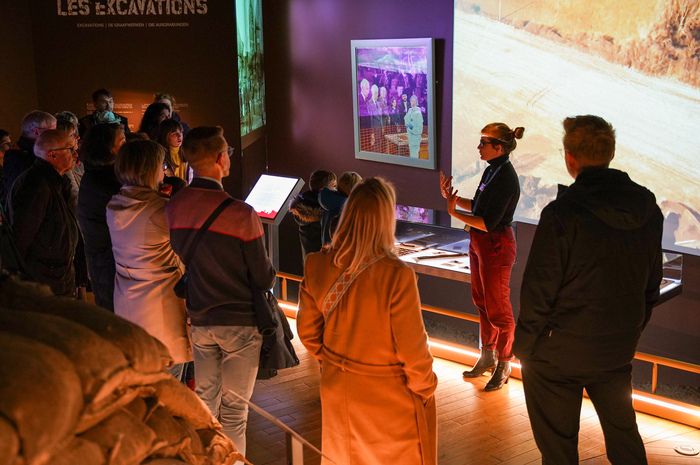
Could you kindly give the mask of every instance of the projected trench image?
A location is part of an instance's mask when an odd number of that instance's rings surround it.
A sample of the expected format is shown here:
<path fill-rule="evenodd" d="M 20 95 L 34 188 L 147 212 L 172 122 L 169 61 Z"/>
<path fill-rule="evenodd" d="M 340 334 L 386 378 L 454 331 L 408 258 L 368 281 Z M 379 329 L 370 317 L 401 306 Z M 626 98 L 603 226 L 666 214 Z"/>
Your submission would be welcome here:
<path fill-rule="evenodd" d="M 487 123 L 501 120 L 512 127 L 524 126 L 526 131 L 511 159 L 520 177 L 521 198 L 516 215 L 517 220 L 536 222 L 543 207 L 556 197 L 556 184 L 572 184 L 564 165 L 561 140 L 563 133 L 561 122 L 565 117 L 580 114 L 597 114 L 612 123 L 617 133 L 616 155 L 610 167 L 628 172 L 631 178 L 654 192 L 665 216 L 664 248 L 700 255 L 700 3 L 695 0 L 595 0 L 591 2 L 511 0 L 477 2 L 456 1 L 455 5 L 453 121 L 453 175 L 461 196 L 472 197 L 485 166 L 477 152 L 480 130 Z"/>

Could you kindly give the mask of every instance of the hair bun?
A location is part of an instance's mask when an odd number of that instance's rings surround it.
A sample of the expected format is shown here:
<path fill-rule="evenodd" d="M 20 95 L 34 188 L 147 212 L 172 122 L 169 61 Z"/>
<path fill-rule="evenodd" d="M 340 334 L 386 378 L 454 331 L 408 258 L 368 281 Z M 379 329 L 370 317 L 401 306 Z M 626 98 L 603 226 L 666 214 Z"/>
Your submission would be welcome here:
<path fill-rule="evenodd" d="M 516 127 L 516 128 L 512 130 L 513 137 L 516 139 L 520 139 L 523 137 L 524 131 L 525 130 L 524 127 Z"/>

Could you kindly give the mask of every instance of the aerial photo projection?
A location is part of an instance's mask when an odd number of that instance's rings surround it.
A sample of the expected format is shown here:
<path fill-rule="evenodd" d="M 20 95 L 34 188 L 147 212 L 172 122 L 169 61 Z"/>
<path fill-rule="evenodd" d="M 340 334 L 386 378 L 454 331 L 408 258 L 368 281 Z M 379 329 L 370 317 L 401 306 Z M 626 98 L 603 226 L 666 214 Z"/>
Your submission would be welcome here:
<path fill-rule="evenodd" d="M 610 166 L 628 172 L 631 178 L 654 192 L 665 216 L 664 248 L 700 255 L 700 3 L 696 0 L 594 0 L 590 2 L 555 0 L 493 0 L 474 2 L 456 0 L 455 4 L 453 122 L 453 177 L 462 195 L 472 196 L 485 165 L 480 160 L 476 149 L 481 128 L 488 122 L 501 121 L 511 126 L 524 126 L 526 131 L 511 159 L 520 177 L 522 192 L 516 216 L 518 220 L 537 221 L 543 207 L 555 197 L 557 184 L 573 183 L 565 170 L 561 142 L 563 117 L 579 114 L 596 114 L 611 122 L 617 133 L 616 157 Z"/>

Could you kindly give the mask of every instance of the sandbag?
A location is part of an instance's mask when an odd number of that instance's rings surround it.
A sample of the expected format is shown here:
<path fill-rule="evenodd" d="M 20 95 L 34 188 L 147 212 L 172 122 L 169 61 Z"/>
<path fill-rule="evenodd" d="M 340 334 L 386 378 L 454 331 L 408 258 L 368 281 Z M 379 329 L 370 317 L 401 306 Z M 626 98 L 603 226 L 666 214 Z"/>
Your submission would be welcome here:
<path fill-rule="evenodd" d="M 14 424 L 22 446 L 22 454 L 27 465 L 39 465 L 45 463 L 58 446 L 65 442 L 72 434 L 83 406 L 82 390 L 79 378 L 72 363 L 60 352 L 44 344 L 0 330 L 0 381 L 0 415 Z"/>
<path fill-rule="evenodd" d="M 185 420 L 181 418 L 175 418 L 187 435 L 190 440 L 189 449 L 192 455 L 191 457 L 182 457 L 194 465 L 200 465 L 200 460 L 203 465 L 206 455 L 206 451 L 199 435 L 193 426 Z M 194 460 L 195 456 L 198 460 Z"/>
<path fill-rule="evenodd" d="M 113 414 L 117 411 L 127 406 L 136 399 L 140 397 L 148 397 L 154 395 L 154 389 L 149 386 L 138 386 L 119 390 L 110 397 L 99 403 L 92 403 L 85 408 L 75 429 L 75 433 L 82 433 L 94 427 Z"/>
<path fill-rule="evenodd" d="M 108 465 L 138 465 L 159 446 L 155 433 L 141 421 L 125 410 L 121 409 L 99 424 L 80 435 L 80 437 L 98 444 L 103 450 L 108 458 Z"/>
<path fill-rule="evenodd" d="M 107 465 L 105 456 L 101 447 L 95 443 L 81 438 L 76 437 L 71 440 L 66 447 L 54 454 L 47 465 Z"/>
<path fill-rule="evenodd" d="M 12 465 L 18 457 L 19 451 L 19 439 L 15 428 L 7 420 L 0 416 L 0 465 Z"/>
<path fill-rule="evenodd" d="M 157 437 L 164 444 L 152 453 L 154 457 L 171 457 L 178 456 L 179 452 L 189 448 L 191 440 L 187 431 L 163 406 L 158 406 L 152 413 L 146 421 L 146 425 L 153 430 Z"/>
<path fill-rule="evenodd" d="M 226 436 L 220 429 L 197 430 L 197 432 L 200 437 L 205 448 L 205 452 L 209 464 L 231 465 L 238 460 L 244 463 L 249 463 L 242 454 L 239 453 L 231 439 Z"/>
<path fill-rule="evenodd" d="M 183 461 L 171 458 L 159 458 L 157 459 L 153 459 L 143 463 L 143 465 L 189 465 L 188 462 L 183 462 Z"/>
<path fill-rule="evenodd" d="M 45 287 L 31 283 L 23 282 L 14 277 L 0 279 L 0 307 L 4 307 L 18 310 L 26 310 L 57 315 L 85 326 L 112 343 L 122 351 L 134 370 L 141 373 L 151 373 L 160 372 L 172 364 L 172 360 L 167 349 L 162 343 L 138 326 L 98 306 L 77 300 L 46 295 Z"/>
<path fill-rule="evenodd" d="M 145 423 L 153 412 L 154 410 L 158 408 L 158 400 L 154 397 L 138 397 L 123 408 L 125 409 L 137 418 Z"/>
<path fill-rule="evenodd" d="M 159 401 L 169 412 L 173 417 L 180 417 L 188 421 L 196 430 L 212 428 L 215 429 L 220 429 L 221 425 L 212 415 L 204 402 L 192 391 L 183 384 L 172 377 L 154 384 L 155 394 Z"/>
<path fill-rule="evenodd" d="M 72 361 L 80 378 L 85 402 L 99 401 L 110 395 L 124 380 L 124 376 L 128 363 L 124 355 L 117 347 L 84 326 L 58 316 L 33 312 L 0 310 L 0 329 L 41 342 L 61 352 Z"/>

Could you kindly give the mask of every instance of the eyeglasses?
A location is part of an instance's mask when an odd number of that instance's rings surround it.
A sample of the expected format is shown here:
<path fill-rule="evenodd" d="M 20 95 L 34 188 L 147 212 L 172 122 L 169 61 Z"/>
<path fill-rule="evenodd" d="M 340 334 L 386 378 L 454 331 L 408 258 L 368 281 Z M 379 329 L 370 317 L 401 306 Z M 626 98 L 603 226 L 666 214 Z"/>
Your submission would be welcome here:
<path fill-rule="evenodd" d="M 234 147 L 230 147 L 230 145 L 227 149 L 227 153 L 229 158 L 233 156 L 235 150 Z"/>
<path fill-rule="evenodd" d="M 49 149 L 49 152 L 53 151 L 57 151 L 70 150 L 73 155 L 74 153 L 74 155 L 78 153 L 78 148 L 76 147 L 61 147 L 63 148 L 59 148 Z"/>
<path fill-rule="evenodd" d="M 480 137 L 479 147 L 490 144 L 491 145 L 499 145 L 503 143 L 503 142 L 499 140 L 494 138 L 490 138 L 482 137 L 481 139 Z"/>

